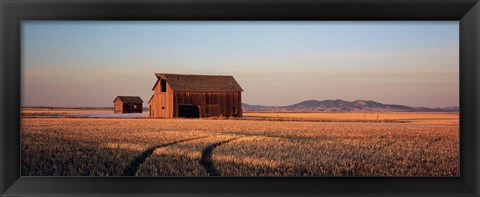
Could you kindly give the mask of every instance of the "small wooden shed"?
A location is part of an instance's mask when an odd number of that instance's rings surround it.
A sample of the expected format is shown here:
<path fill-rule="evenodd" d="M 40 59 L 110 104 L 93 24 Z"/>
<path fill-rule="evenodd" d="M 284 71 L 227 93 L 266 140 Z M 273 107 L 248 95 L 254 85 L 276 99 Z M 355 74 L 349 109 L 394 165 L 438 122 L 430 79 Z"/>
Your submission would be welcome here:
<path fill-rule="evenodd" d="M 172 74 L 164 73 L 155 73 L 157 80 L 153 88 L 153 94 L 149 101 L 149 116 L 155 118 L 174 118 L 178 117 L 195 118 L 218 117 L 242 117 L 241 94 L 243 90 L 233 76 L 211 75 Z"/>
<path fill-rule="evenodd" d="M 117 96 L 113 102 L 114 102 L 114 112 L 115 114 L 124 113 L 142 113 L 143 111 L 143 100 L 138 96 Z"/>

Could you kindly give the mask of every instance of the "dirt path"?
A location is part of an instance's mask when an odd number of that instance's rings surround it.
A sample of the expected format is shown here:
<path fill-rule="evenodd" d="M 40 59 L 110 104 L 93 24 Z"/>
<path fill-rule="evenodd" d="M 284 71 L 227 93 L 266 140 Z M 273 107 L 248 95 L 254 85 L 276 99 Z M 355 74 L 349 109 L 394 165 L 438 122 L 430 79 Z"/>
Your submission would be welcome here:
<path fill-rule="evenodd" d="M 221 176 L 213 164 L 212 155 L 213 150 L 218 146 L 225 144 L 238 139 L 242 137 L 236 137 L 238 138 L 233 138 L 228 140 L 222 141 L 212 144 L 208 146 L 202 151 L 201 158 L 199 162 L 205 169 L 209 176 Z"/>
<path fill-rule="evenodd" d="M 136 173 L 141 164 L 153 153 L 155 149 L 173 145 L 180 143 L 208 137 L 209 136 L 202 136 L 204 137 L 199 137 L 186 139 L 172 142 L 164 144 L 158 145 L 153 146 L 149 148 L 140 155 L 133 160 L 131 162 L 124 171 L 123 174 L 123 176 L 135 176 Z"/>

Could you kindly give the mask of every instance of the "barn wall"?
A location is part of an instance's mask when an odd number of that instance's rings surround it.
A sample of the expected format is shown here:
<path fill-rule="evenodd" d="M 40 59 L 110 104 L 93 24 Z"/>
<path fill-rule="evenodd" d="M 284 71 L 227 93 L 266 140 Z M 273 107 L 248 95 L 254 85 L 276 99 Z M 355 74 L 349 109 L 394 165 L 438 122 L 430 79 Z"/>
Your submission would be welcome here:
<path fill-rule="evenodd" d="M 242 105 L 241 92 L 238 92 L 237 96 L 238 108 L 238 113 L 237 117 L 243 117 L 243 110 Z"/>
<path fill-rule="evenodd" d="M 174 92 L 173 109 L 173 116 L 178 118 L 178 105 L 194 105 L 199 106 L 200 113 L 200 117 L 212 117 L 216 116 L 231 117 L 233 113 L 233 108 L 236 108 L 237 113 L 236 114 L 237 117 L 242 117 L 241 100 L 241 92 L 178 92 Z M 210 113 L 206 114 L 206 109 L 209 108 Z"/>
<path fill-rule="evenodd" d="M 114 102 L 114 112 L 115 114 L 122 113 L 123 113 L 123 102 L 119 100 L 121 99 L 116 99 Z"/>
<path fill-rule="evenodd" d="M 153 94 L 151 98 L 148 102 L 149 112 L 149 117 L 154 117 L 152 113 L 153 113 L 154 109 L 153 111 L 153 107 L 154 101 L 153 103 L 154 96 Z"/>
<path fill-rule="evenodd" d="M 213 117 L 217 117 L 221 116 L 221 106 L 218 104 L 213 104 L 215 105 L 211 105 L 199 106 L 199 109 L 200 117 L 204 118 Z M 208 112 L 207 114 L 207 110 L 208 108 Z"/>
<path fill-rule="evenodd" d="M 142 103 L 123 103 L 123 113 L 141 113 L 143 112 L 143 108 Z M 138 108 L 134 109 L 130 108 L 130 105 L 134 105 Z"/>

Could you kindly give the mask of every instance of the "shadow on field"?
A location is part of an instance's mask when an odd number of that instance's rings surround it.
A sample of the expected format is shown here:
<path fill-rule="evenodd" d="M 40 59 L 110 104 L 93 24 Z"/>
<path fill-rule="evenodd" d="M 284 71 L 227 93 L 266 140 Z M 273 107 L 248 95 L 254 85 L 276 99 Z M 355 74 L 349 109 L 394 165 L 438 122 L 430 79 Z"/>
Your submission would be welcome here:
<path fill-rule="evenodd" d="M 149 148 L 140 155 L 134 159 L 124 171 L 123 174 L 123 176 L 135 176 L 136 172 L 137 172 L 140 165 L 153 153 L 155 149 L 164 147 L 177 144 L 180 143 L 208 137 L 209 136 L 202 136 L 204 137 L 199 137 L 187 139 L 176 141 L 169 143 L 158 145 L 153 146 Z"/>
<path fill-rule="evenodd" d="M 212 155 L 213 150 L 218 146 L 232 141 L 235 140 L 239 139 L 240 137 L 236 138 L 234 138 L 227 140 L 215 143 L 208 146 L 202 151 L 201 158 L 199 162 L 205 169 L 209 176 L 221 176 L 213 164 Z"/>

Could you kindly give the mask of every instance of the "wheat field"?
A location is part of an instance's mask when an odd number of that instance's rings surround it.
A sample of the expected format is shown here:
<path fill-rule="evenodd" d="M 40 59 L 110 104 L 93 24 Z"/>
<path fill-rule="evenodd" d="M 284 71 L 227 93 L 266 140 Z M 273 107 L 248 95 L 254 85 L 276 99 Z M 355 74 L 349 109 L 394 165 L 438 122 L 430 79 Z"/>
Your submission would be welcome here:
<path fill-rule="evenodd" d="M 450 119 L 452 115 L 440 115 L 434 120 L 431 115 L 414 115 L 425 121 L 425 116 L 432 117 L 422 124 L 408 123 L 371 122 L 343 122 L 287 121 L 223 119 L 160 119 L 138 118 L 131 119 L 111 118 L 21 118 L 21 176 L 28 176 L 459 176 L 459 126 Z"/>

